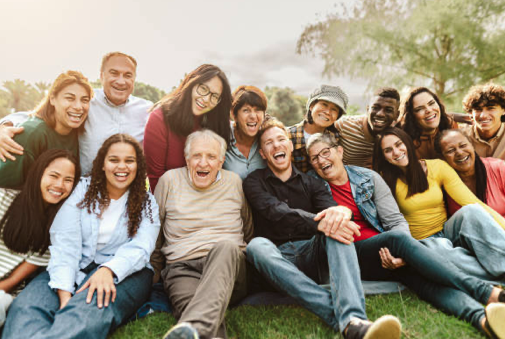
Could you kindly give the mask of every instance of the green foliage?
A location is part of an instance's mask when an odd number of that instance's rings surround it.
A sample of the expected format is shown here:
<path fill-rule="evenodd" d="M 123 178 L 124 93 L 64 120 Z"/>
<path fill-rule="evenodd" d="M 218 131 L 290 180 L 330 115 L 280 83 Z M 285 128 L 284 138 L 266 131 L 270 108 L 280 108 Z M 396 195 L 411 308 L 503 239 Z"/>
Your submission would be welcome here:
<path fill-rule="evenodd" d="M 7 102 L 7 106 L 10 110 L 15 111 L 26 111 L 33 110 L 38 103 L 44 98 L 45 92 L 39 91 L 39 87 L 43 89 L 42 83 L 38 83 L 39 85 L 35 87 L 27 83 L 24 80 L 16 79 L 13 81 L 4 81 L 3 86 L 5 90 L 6 95 L 4 95 L 4 98 Z"/>
<path fill-rule="evenodd" d="M 166 95 L 166 92 L 156 87 L 137 81 L 135 83 L 135 87 L 133 93 L 133 95 L 144 99 L 149 100 L 154 103 L 158 102 L 160 99 Z"/>
<path fill-rule="evenodd" d="M 346 111 L 347 115 L 361 115 L 365 113 L 361 109 L 358 105 L 351 104 L 347 107 Z"/>
<path fill-rule="evenodd" d="M 297 123 L 302 120 L 305 113 L 305 108 L 306 98 L 295 94 L 293 90 L 289 88 L 269 87 L 267 86 L 264 91 L 268 101 L 268 107 L 267 112 L 281 121 L 287 126 L 290 126 Z"/>
<path fill-rule="evenodd" d="M 307 52 L 319 55 L 325 62 L 324 72 L 329 75 L 359 77 L 369 79 L 369 87 L 377 87 L 386 85 L 399 87 L 428 85 L 445 99 L 455 94 L 465 91 L 474 84 L 493 80 L 500 80 L 505 73 L 503 40 L 505 40 L 505 27 L 503 23 L 505 7 L 505 0 L 414 0 L 410 1 L 398 0 L 365 0 L 355 2 L 351 7 L 342 5 L 337 8 L 336 14 L 330 15 L 320 22 L 307 26 L 298 41 L 298 53 Z"/>

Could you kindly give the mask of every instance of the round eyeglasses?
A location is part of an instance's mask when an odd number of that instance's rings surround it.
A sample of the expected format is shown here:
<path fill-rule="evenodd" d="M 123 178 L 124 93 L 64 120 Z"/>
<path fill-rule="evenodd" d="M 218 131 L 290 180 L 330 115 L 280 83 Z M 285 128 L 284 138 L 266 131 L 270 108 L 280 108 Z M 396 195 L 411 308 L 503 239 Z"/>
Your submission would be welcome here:
<path fill-rule="evenodd" d="M 221 98 L 221 96 L 219 94 L 211 92 L 208 86 L 204 84 L 198 84 L 196 88 L 196 92 L 200 95 L 202 96 L 206 96 L 210 94 L 210 98 L 209 100 L 211 104 L 215 106 L 216 105 L 220 102 Z"/>
<path fill-rule="evenodd" d="M 329 147 L 323 148 L 319 153 L 315 155 L 310 158 L 310 163 L 313 164 L 317 163 L 319 157 L 326 159 L 330 156 L 331 152 L 331 148 L 335 147 L 336 146 L 331 146 Z"/>

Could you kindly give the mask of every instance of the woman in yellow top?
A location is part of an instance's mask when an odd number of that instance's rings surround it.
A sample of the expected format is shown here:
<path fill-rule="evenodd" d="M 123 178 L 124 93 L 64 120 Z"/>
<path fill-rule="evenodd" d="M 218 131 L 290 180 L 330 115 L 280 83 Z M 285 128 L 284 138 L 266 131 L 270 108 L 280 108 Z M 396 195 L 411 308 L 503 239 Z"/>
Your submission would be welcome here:
<path fill-rule="evenodd" d="M 505 219 L 499 214 L 478 199 L 461 180 L 455 171 L 444 161 L 436 159 L 426 160 L 417 158 L 412 140 L 407 133 L 397 128 L 389 128 L 383 132 L 375 145 L 374 156 L 374 169 L 381 174 L 393 193 L 401 211 L 409 224 L 412 236 L 417 239 L 424 239 L 430 237 L 444 237 L 450 240 L 455 247 L 462 247 L 471 252 L 475 256 L 482 267 L 494 277 L 502 276 L 505 272 Z M 454 200 L 463 207 L 448 220 L 443 195 L 444 190 Z"/>

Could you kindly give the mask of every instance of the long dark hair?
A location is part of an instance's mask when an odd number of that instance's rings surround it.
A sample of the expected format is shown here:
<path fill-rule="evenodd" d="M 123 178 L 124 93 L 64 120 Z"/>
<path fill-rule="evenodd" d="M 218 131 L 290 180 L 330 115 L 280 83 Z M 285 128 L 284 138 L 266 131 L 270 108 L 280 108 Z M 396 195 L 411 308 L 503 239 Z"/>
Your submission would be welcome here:
<path fill-rule="evenodd" d="M 412 139 L 410 137 L 405 131 L 395 127 L 389 127 L 380 134 L 374 145 L 373 168 L 376 172 L 380 173 L 391 190 L 391 191 L 396 197 L 396 183 L 399 178 L 405 178 L 408 188 L 407 197 L 426 191 L 429 187 L 427 177 L 417 157 Z M 385 157 L 382 148 L 382 141 L 384 137 L 390 135 L 395 135 L 406 145 L 408 160 L 409 162 L 407 166 L 406 174 L 404 174 L 400 168 L 388 162 Z"/>
<path fill-rule="evenodd" d="M 474 164 L 476 181 L 476 195 L 483 203 L 487 203 L 487 172 L 486 168 L 479 155 L 475 151 L 475 149 L 473 149 L 475 162 Z M 471 141 L 465 133 L 458 129 L 451 129 L 449 130 L 445 130 L 437 135 L 434 142 L 435 151 L 443 158 L 444 156 L 442 150 L 441 143 L 444 137 L 450 132 L 454 132 L 459 134 L 465 138 L 468 143 L 472 145 Z"/>
<path fill-rule="evenodd" d="M 0 222 L 0 226 L 2 239 L 9 250 L 19 253 L 38 252 L 43 255 L 49 246 L 49 229 L 55 216 L 65 199 L 56 204 L 46 204 L 42 197 L 41 186 L 41 180 L 45 170 L 54 160 L 61 158 L 67 159 L 73 163 L 75 167 L 75 176 L 72 191 L 79 180 L 80 174 L 80 168 L 78 162 L 68 150 L 50 149 L 41 154 L 33 164 L 29 170 L 28 175 L 21 192 L 16 197 L 11 204 Z"/>
<path fill-rule="evenodd" d="M 79 208 L 86 209 L 91 215 L 98 206 L 99 211 L 98 216 L 100 217 L 110 204 L 110 198 L 107 189 L 107 180 L 103 169 L 105 158 L 111 146 L 117 143 L 124 143 L 132 145 L 136 152 L 137 170 L 136 176 L 129 188 L 129 193 L 127 203 L 128 225 L 128 233 L 129 237 L 133 237 L 136 233 L 142 219 L 142 212 L 145 208 L 147 216 L 153 221 L 151 205 L 147 191 L 146 184 L 147 171 L 145 158 L 142 149 L 137 140 L 127 134 L 114 134 L 105 141 L 99 150 L 97 155 L 93 162 L 91 173 L 91 182 L 83 200 L 78 205 Z"/>
<path fill-rule="evenodd" d="M 223 89 L 221 95 L 221 100 L 213 109 L 203 115 L 202 119 L 200 124 L 202 128 L 207 128 L 215 132 L 226 140 L 228 145 L 230 138 L 230 112 L 232 100 L 230 86 L 227 78 L 224 72 L 216 66 L 208 64 L 203 64 L 188 74 L 177 88 L 171 93 L 165 96 L 156 107 L 161 106 L 166 124 L 169 126 L 170 130 L 179 135 L 186 136 L 193 132 L 195 117 L 192 112 L 192 91 L 194 86 L 207 81 L 216 76 L 221 80 Z"/>
<path fill-rule="evenodd" d="M 451 120 L 447 114 L 444 105 L 439 98 L 436 93 L 425 87 L 418 87 L 411 90 L 406 97 L 400 109 L 400 116 L 401 126 L 413 140 L 419 140 L 422 134 L 422 130 L 414 116 L 414 112 L 413 101 L 414 97 L 419 94 L 425 92 L 431 95 L 440 107 L 440 122 L 438 128 L 439 132 L 451 128 Z"/>

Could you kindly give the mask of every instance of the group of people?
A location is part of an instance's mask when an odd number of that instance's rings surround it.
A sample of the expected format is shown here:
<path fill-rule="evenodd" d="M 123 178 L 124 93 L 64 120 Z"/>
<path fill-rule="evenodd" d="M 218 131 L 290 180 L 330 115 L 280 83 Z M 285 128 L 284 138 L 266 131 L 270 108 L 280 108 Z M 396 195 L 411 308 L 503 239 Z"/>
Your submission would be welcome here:
<path fill-rule="evenodd" d="M 497 285 L 505 279 L 505 147 L 504 128 L 505 88 L 492 84 L 473 87 L 462 104 L 474 123 L 459 129 L 456 121 L 469 120 L 463 116 L 447 113 L 438 96 L 426 87 L 413 89 L 402 101 L 396 88 L 382 88 L 375 92 L 364 116 L 346 116 L 348 97 L 339 86 L 321 85 L 310 94 L 306 105 L 307 113 L 302 122 L 288 128 L 267 113 L 267 96 L 257 87 L 243 85 L 232 92 L 226 76 L 217 66 L 204 64 L 188 74 L 178 87 L 155 104 L 132 95 L 138 65 L 134 58 L 118 51 L 104 55 L 99 73 L 103 89 L 94 89 L 80 72 L 70 71 L 60 74 L 39 106 L 31 113 L 13 113 L 0 121 L 0 322 L 5 322 L 1 338 L 103 338 L 134 315 L 148 298 L 153 284 L 161 282 L 178 322 L 163 338 L 227 338 L 224 317 L 227 306 L 243 299 L 251 290 L 272 289 L 290 296 L 348 339 L 400 338 L 401 322 L 390 314 L 371 322 L 367 318 L 362 280 L 399 281 L 435 307 L 466 321 L 491 338 L 505 339 L 505 292 Z"/>

